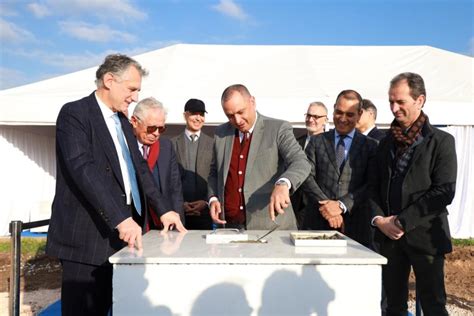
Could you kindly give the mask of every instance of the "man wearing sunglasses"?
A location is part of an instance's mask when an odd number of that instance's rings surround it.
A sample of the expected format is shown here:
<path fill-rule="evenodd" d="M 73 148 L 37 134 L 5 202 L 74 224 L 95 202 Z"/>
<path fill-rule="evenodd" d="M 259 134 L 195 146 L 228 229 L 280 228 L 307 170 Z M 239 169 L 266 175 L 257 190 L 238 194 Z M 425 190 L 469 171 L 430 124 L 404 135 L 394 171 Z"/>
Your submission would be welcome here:
<path fill-rule="evenodd" d="M 183 203 L 182 186 L 180 177 L 180 173 L 174 149 L 170 140 L 160 136 L 167 130 L 165 124 L 167 113 L 161 102 L 152 97 L 148 97 L 140 101 L 135 108 L 131 120 L 133 130 L 138 142 L 139 149 L 147 163 L 160 193 L 167 197 L 172 209 L 176 211 L 180 216 L 182 222 L 184 222 Z M 153 229 L 161 229 L 162 225 L 159 219 L 157 210 L 148 207 L 149 216 L 148 221 L 145 226 L 146 230 Z"/>

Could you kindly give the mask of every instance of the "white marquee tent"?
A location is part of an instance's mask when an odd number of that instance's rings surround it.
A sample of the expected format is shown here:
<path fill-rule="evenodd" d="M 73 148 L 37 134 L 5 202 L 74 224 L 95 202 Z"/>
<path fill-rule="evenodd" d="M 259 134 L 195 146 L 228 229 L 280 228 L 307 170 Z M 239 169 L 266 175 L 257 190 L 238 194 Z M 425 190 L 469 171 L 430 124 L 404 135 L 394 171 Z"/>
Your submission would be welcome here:
<path fill-rule="evenodd" d="M 207 123 L 218 124 L 226 121 L 220 106 L 220 95 L 226 86 L 236 83 L 244 83 L 256 98 L 258 110 L 263 114 L 290 121 L 295 127 L 303 126 L 303 116 L 309 103 L 318 100 L 331 107 L 337 94 L 344 89 L 355 89 L 375 103 L 379 110 L 378 123 L 386 126 L 393 118 L 389 110 L 387 100 L 387 90 L 390 79 L 400 72 L 410 71 L 423 75 L 427 89 L 427 101 L 425 110 L 433 124 L 440 125 L 455 136 L 458 156 L 458 178 L 456 198 L 450 208 L 450 223 L 453 236 L 463 238 L 474 236 L 473 212 L 474 208 L 474 167 L 474 78 L 474 65 L 473 58 L 426 46 L 257 46 L 195 45 L 179 44 L 140 55 L 134 57 L 151 73 L 143 82 L 140 97 L 153 96 L 162 101 L 169 110 L 167 124 L 182 124 L 182 109 L 186 100 L 193 97 L 204 100 L 208 111 Z M 0 196 L 3 203 L 0 215 L 0 235 L 8 234 L 8 223 L 12 220 L 30 221 L 49 218 L 55 183 L 54 128 L 57 115 L 63 104 L 90 94 L 95 88 L 94 82 L 96 67 L 27 85 L 0 91 L 0 150 L 2 154 Z"/>

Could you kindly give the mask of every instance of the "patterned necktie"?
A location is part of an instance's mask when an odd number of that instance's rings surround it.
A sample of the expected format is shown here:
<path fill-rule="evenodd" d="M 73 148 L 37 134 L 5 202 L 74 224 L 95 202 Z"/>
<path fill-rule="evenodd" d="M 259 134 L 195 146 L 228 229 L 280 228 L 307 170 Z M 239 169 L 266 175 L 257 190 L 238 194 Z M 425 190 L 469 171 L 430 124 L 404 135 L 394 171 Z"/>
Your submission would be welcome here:
<path fill-rule="evenodd" d="M 190 137 L 191 137 L 191 141 L 194 142 L 197 140 L 197 135 L 195 134 L 191 134 Z"/>
<path fill-rule="evenodd" d="M 150 149 L 149 145 L 143 145 L 142 147 L 143 153 L 143 157 L 146 161 L 148 159 L 149 155 L 149 147 Z"/>
<path fill-rule="evenodd" d="M 336 151 L 336 162 L 338 167 L 341 173 L 344 165 L 345 157 L 345 145 L 344 140 L 346 136 L 347 135 L 339 135 L 339 140 L 337 144 Z"/>
<path fill-rule="evenodd" d="M 131 157 L 128 147 L 126 145 L 120 121 L 118 114 L 114 114 L 112 117 L 115 123 L 115 127 L 117 132 L 118 140 L 121 147 L 122 155 L 126 163 L 129 176 L 132 196 L 135 208 L 139 215 L 141 215 L 141 204 L 135 170 Z"/>

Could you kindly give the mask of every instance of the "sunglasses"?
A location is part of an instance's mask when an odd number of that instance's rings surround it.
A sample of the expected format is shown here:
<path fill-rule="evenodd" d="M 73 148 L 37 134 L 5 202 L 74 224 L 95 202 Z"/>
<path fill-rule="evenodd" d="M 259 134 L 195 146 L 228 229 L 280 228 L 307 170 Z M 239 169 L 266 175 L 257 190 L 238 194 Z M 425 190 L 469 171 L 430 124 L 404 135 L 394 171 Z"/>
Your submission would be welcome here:
<path fill-rule="evenodd" d="M 307 113 L 303 114 L 305 115 L 306 119 L 308 119 L 308 120 L 312 118 L 316 120 L 322 118 L 327 117 L 327 115 L 314 115 Z"/>
<path fill-rule="evenodd" d="M 165 132 L 166 130 L 166 126 L 146 126 L 146 132 L 149 134 L 151 134 L 157 131 L 161 134 Z M 135 115 L 134 117 L 138 120 L 143 123 L 143 120 L 139 118 L 139 117 Z"/>

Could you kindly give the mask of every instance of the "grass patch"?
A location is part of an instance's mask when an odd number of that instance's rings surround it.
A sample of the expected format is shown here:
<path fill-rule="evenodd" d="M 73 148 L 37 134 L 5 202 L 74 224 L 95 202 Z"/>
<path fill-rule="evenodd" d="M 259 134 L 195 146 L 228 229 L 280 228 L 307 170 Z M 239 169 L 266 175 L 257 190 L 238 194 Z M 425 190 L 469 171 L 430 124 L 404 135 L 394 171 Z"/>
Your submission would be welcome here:
<path fill-rule="evenodd" d="M 472 238 L 468 238 L 470 239 L 452 239 L 452 242 L 454 246 L 473 246 L 474 244 L 474 239 Z"/>
<path fill-rule="evenodd" d="M 36 238 L 23 237 L 21 240 L 21 251 L 22 255 L 27 256 L 36 256 L 41 255 L 45 253 L 46 245 L 46 238 Z M 2 238 L 0 241 L 0 253 L 6 253 L 11 254 L 11 243 L 10 238 Z"/>

